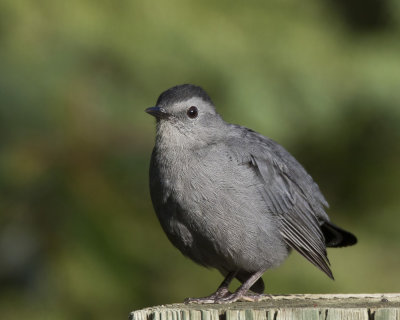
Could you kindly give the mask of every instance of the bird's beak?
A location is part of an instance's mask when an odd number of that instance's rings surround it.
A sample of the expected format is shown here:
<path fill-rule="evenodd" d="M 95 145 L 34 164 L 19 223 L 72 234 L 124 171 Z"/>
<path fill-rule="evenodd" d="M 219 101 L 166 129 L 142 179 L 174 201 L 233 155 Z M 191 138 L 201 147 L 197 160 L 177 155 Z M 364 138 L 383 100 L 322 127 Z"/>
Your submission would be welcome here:
<path fill-rule="evenodd" d="M 164 119 L 169 118 L 170 114 L 166 112 L 164 108 L 156 106 L 152 107 L 149 107 L 144 111 L 151 115 L 157 118 L 158 119 Z"/>

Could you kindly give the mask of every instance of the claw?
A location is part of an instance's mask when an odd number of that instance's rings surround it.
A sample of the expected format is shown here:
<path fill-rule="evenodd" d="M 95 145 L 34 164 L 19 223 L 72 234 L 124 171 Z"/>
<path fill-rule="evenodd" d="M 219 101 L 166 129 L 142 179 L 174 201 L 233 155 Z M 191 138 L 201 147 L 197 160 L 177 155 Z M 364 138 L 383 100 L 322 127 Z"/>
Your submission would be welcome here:
<path fill-rule="evenodd" d="M 211 304 L 215 303 L 215 299 L 211 299 L 207 297 L 203 297 L 205 298 L 186 298 L 184 301 L 185 304 Z"/>
<path fill-rule="evenodd" d="M 236 292 L 234 293 L 233 293 L 228 296 L 223 297 L 219 299 L 216 299 L 215 303 L 221 304 L 224 303 L 231 303 L 235 302 L 239 300 L 253 302 L 257 302 L 263 296 L 260 294 L 244 294 L 244 295 L 237 292 Z"/>
<path fill-rule="evenodd" d="M 227 288 L 221 288 L 213 294 L 209 296 L 200 298 L 186 298 L 184 301 L 185 304 L 204 304 L 219 303 L 216 301 L 232 294 L 231 293 Z"/>

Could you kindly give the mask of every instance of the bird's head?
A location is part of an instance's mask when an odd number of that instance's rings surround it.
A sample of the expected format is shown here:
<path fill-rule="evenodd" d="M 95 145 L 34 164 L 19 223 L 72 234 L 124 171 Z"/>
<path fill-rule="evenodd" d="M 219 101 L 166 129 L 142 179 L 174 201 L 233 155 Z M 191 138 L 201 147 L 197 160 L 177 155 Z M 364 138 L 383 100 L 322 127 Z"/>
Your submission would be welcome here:
<path fill-rule="evenodd" d="M 191 144 L 193 147 L 197 144 L 201 145 L 205 143 L 210 143 L 213 137 L 216 138 L 223 125 L 223 121 L 216 111 L 213 102 L 206 92 L 200 87 L 189 84 L 183 84 L 171 88 L 163 92 L 159 97 L 157 101 L 156 106 L 148 108 L 145 111 L 157 119 L 157 134 L 158 138 L 167 139 L 172 143 L 183 145 Z"/>

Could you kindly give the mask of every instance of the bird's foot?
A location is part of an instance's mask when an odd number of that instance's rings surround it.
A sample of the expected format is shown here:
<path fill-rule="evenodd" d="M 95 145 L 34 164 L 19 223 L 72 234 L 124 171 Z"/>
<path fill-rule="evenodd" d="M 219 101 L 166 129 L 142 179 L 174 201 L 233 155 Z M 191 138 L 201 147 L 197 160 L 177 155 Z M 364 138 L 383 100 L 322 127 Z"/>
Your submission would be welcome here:
<path fill-rule="evenodd" d="M 241 294 L 240 292 L 236 292 L 232 293 L 227 290 L 222 292 L 217 292 L 209 296 L 200 298 L 188 298 L 184 300 L 185 304 L 219 304 L 232 303 L 241 300 L 241 301 L 256 302 L 260 300 L 264 295 L 258 294 Z"/>
<path fill-rule="evenodd" d="M 209 296 L 200 298 L 186 298 L 184 301 L 185 304 L 210 304 L 217 303 L 218 300 L 231 295 L 231 292 L 226 288 L 221 288 L 213 294 Z"/>
<path fill-rule="evenodd" d="M 235 302 L 239 300 L 252 302 L 256 302 L 263 296 L 259 294 L 244 294 L 240 292 L 236 292 L 231 294 L 230 294 L 215 300 L 215 303 L 221 304 L 226 303 L 231 303 Z"/>
<path fill-rule="evenodd" d="M 260 294 L 245 294 L 247 295 L 243 295 L 240 299 L 244 301 L 254 302 L 258 302 L 262 297 L 269 296 L 270 298 L 270 295 Z"/>

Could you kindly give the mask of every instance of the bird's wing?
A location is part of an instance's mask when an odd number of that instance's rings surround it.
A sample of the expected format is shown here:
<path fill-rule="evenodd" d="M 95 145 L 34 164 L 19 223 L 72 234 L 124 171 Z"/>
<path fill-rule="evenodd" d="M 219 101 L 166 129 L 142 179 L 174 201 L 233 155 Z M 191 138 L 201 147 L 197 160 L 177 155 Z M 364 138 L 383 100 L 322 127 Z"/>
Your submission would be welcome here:
<path fill-rule="evenodd" d="M 296 250 L 307 259 L 323 271 L 331 278 L 333 278 L 326 252 L 325 240 L 320 228 L 319 220 L 329 220 L 323 208 L 327 204 L 318 187 L 304 169 L 285 149 L 275 142 L 246 128 L 234 126 L 241 129 L 242 133 L 240 137 L 236 136 L 230 144 L 230 148 L 236 155 L 239 162 L 247 166 L 256 173 L 262 183 L 260 189 L 261 194 L 271 214 L 275 215 L 280 226 L 279 230 L 288 245 Z"/>

